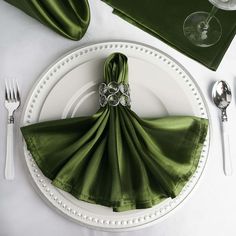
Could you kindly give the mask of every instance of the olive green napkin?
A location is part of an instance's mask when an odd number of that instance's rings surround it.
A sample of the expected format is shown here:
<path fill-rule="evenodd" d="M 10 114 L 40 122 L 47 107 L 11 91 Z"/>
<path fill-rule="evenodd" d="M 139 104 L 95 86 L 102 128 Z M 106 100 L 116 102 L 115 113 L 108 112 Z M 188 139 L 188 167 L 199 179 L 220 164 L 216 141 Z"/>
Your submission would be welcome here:
<path fill-rule="evenodd" d="M 73 40 L 77 40 L 81 39 L 84 35 L 88 27 L 90 20 L 90 12 L 89 5 L 87 0 L 4 0 L 7 2 L 22 10 L 27 14 L 41 22 L 43 24 L 49 27 L 58 33 L 68 38 Z"/>
<path fill-rule="evenodd" d="M 220 10 L 216 15 L 221 22 L 223 30 L 222 37 L 217 44 L 208 48 L 202 48 L 192 45 L 185 37 L 183 33 L 183 24 L 186 17 L 192 13 L 198 11 L 203 11 L 210 12 L 212 5 L 206 0 L 134 0 L 102 0 L 114 8 L 113 12 L 124 19 L 156 37 L 161 39 L 173 47 L 182 52 L 213 70 L 216 70 L 220 63 L 236 32 L 236 11 L 226 11 Z"/>
<path fill-rule="evenodd" d="M 173 198 L 179 194 L 185 184 L 196 170 L 204 141 L 208 130 L 208 120 L 191 116 L 179 116 L 145 119 L 141 118 L 127 106 L 120 105 L 116 106 L 104 105 L 92 116 L 81 117 L 38 123 L 21 128 L 28 149 L 45 176 L 52 180 L 53 185 L 70 193 L 75 197 L 81 200 L 110 207 L 115 211 L 122 211 L 134 209 L 151 207 L 169 197 Z M 128 67 L 126 55 L 115 53 L 107 58 L 104 68 L 104 82 L 109 83 L 113 81 L 124 84 L 128 84 Z"/>

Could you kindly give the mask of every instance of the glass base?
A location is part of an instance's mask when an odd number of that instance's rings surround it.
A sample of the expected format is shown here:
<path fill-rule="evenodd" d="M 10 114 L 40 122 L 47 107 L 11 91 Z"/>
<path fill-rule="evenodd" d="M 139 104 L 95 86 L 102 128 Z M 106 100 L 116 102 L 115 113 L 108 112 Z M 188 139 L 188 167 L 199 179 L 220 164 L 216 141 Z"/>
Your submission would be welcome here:
<path fill-rule="evenodd" d="M 185 21 L 183 27 L 183 31 L 186 38 L 193 44 L 200 47 L 208 47 L 213 45 L 217 43 L 221 37 L 222 33 L 222 29 L 221 25 L 219 21 L 214 15 L 208 24 L 205 23 L 209 15 L 209 13 L 205 12 L 195 12 L 188 16 Z"/>

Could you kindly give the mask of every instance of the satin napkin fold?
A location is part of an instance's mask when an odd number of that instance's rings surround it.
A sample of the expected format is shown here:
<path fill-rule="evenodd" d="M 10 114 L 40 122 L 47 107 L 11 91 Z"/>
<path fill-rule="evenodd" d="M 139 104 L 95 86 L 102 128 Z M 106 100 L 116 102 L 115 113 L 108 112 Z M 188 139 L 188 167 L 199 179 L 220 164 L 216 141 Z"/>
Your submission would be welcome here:
<path fill-rule="evenodd" d="M 31 153 L 37 164 L 45 176 L 52 180 L 52 184 L 61 189 L 68 192 L 78 199 L 91 203 L 112 207 L 116 212 L 144 208 L 149 208 L 167 198 L 177 196 L 196 169 L 208 128 L 208 120 L 192 116 L 176 116 L 156 118 L 140 118 L 130 107 L 120 104 L 116 106 L 104 105 L 93 116 L 79 117 L 33 124 L 21 128 L 28 149 Z M 104 82 L 108 84 L 115 81 L 119 84 L 128 85 L 128 60 L 126 56 L 117 52 L 108 57 L 104 66 Z"/>
<path fill-rule="evenodd" d="M 206 0 L 145 0 L 147 1 L 139 0 L 101 0 L 109 5 L 114 9 L 113 13 L 119 16 L 125 20 L 158 38 L 178 50 L 213 70 L 217 69 L 223 57 L 235 35 L 236 31 L 236 11 L 227 11 L 219 10 L 216 16 L 220 21 L 223 29 L 222 36 L 219 42 L 215 45 L 207 48 L 203 48 L 192 45 L 185 37 L 183 33 L 183 24 L 186 17 L 192 13 L 198 11 L 210 12 L 212 5 Z"/>
<path fill-rule="evenodd" d="M 4 0 L 7 2 L 20 9 L 30 16 L 34 18 L 63 36 L 73 40 L 77 40 L 81 39 L 84 35 L 88 27 L 90 20 L 90 12 L 88 0 L 28 0 Z"/>

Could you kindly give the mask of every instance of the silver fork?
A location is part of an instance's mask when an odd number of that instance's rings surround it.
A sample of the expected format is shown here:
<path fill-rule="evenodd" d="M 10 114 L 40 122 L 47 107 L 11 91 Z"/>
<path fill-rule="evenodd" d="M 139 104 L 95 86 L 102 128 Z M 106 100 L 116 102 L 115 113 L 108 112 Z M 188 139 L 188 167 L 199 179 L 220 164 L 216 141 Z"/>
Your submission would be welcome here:
<path fill-rule="evenodd" d="M 15 80 L 14 80 L 10 82 L 5 81 L 5 106 L 8 111 L 8 115 L 7 134 L 7 140 L 6 155 L 5 174 L 5 178 L 9 180 L 13 180 L 14 178 L 14 127 L 14 113 L 20 105 L 20 98 L 19 89 L 17 84 Z"/>

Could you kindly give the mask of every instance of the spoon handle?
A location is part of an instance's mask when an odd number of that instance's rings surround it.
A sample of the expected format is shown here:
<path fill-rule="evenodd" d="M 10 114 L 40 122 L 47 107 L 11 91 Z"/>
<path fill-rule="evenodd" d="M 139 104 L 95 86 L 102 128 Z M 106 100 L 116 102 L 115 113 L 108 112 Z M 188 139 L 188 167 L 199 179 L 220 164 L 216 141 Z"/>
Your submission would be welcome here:
<path fill-rule="evenodd" d="M 224 172 L 226 176 L 228 176 L 232 175 L 233 172 L 231 158 L 230 147 L 229 142 L 228 127 L 228 123 L 227 121 L 223 121 L 222 124 L 223 143 L 223 158 Z"/>

